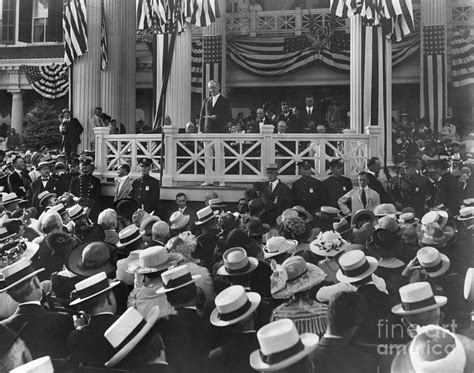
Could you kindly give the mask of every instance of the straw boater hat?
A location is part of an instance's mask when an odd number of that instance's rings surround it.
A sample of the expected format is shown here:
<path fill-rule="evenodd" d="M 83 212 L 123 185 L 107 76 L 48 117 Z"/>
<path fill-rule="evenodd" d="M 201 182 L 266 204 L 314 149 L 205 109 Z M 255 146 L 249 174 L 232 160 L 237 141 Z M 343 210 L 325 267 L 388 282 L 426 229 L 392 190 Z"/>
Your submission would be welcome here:
<path fill-rule="evenodd" d="M 80 276 L 89 277 L 98 273 L 103 272 L 110 274 L 115 272 L 116 268 L 112 261 L 112 253 L 115 249 L 114 246 L 108 243 L 99 241 L 87 242 L 79 244 L 68 253 L 65 259 L 65 267 L 71 272 Z"/>
<path fill-rule="evenodd" d="M 147 274 L 154 273 L 165 270 L 171 267 L 179 262 L 182 258 L 182 254 L 172 253 L 168 253 L 165 247 L 161 246 L 153 246 L 148 248 L 141 251 L 139 255 L 138 263 L 131 263 L 129 268 L 131 269 L 130 272 L 140 274 Z"/>
<path fill-rule="evenodd" d="M 38 163 L 37 170 L 39 171 L 44 167 L 49 167 L 49 168 L 53 167 L 54 163 L 54 162 L 51 158 L 51 161 L 45 160 L 43 160 Z"/>
<path fill-rule="evenodd" d="M 469 301 L 473 301 L 474 299 L 474 268 L 468 268 L 467 272 L 466 273 L 464 285 L 464 298 Z"/>
<path fill-rule="evenodd" d="M 252 257 L 248 257 L 247 253 L 244 248 L 239 247 L 235 247 L 229 249 L 225 251 L 223 255 L 223 259 L 224 265 L 217 270 L 217 274 L 223 276 L 240 276 L 248 274 L 254 271 L 258 266 L 258 260 Z"/>
<path fill-rule="evenodd" d="M 448 214 L 446 211 L 440 210 L 436 210 L 438 211 L 430 211 L 425 214 L 422 218 L 421 222 L 423 226 L 423 228 L 430 223 L 437 223 L 442 228 L 445 226 L 448 220 Z"/>
<path fill-rule="evenodd" d="M 213 211 L 211 207 L 207 206 L 196 212 L 197 218 L 198 219 L 195 223 L 195 225 L 201 225 L 215 218 L 216 218 L 216 216 Z"/>
<path fill-rule="evenodd" d="M 60 203 L 52 207 L 48 210 L 48 212 L 52 212 L 54 211 L 58 213 L 59 215 L 63 215 L 67 213 L 67 211 L 65 207 L 62 203 Z"/>
<path fill-rule="evenodd" d="M 435 223 L 430 223 L 426 225 L 426 226 L 422 236 L 421 243 L 428 246 L 433 245 L 443 245 L 448 242 L 450 238 L 447 233 L 443 231 L 439 224 Z"/>
<path fill-rule="evenodd" d="M 143 318 L 137 310 L 131 307 L 126 310 L 104 333 L 104 337 L 113 348 L 114 350 L 114 354 L 111 359 L 106 362 L 105 366 L 109 368 L 115 366 L 127 356 L 147 334 L 158 320 L 160 312 L 158 306 L 154 306 L 149 312 L 146 318 Z"/>
<path fill-rule="evenodd" d="M 170 269 L 162 273 L 161 276 L 163 283 L 163 287 L 157 290 L 157 294 L 163 294 L 169 292 L 174 291 L 183 287 L 194 283 L 197 279 L 201 278 L 201 275 L 191 275 L 188 266 L 186 264 Z"/>
<path fill-rule="evenodd" d="M 310 243 L 310 250 L 315 254 L 320 256 L 329 257 L 333 257 L 345 249 L 350 243 L 344 240 L 338 232 L 332 231 L 327 231 L 325 232 L 320 232 L 318 236 L 315 240 Z"/>
<path fill-rule="evenodd" d="M 474 207 L 474 198 L 466 198 L 468 199 L 464 199 L 462 203 L 461 208 L 468 207 Z"/>
<path fill-rule="evenodd" d="M 377 266 L 377 261 L 375 258 L 365 255 L 363 251 L 359 250 L 354 250 L 348 252 L 344 254 L 339 258 L 339 262 L 340 268 L 336 274 L 336 278 L 341 282 L 345 282 L 350 283 L 357 282 L 369 276 L 376 270 Z"/>
<path fill-rule="evenodd" d="M 474 207 L 465 207 L 460 209 L 459 214 L 457 217 L 457 220 L 460 221 L 465 221 L 469 220 L 474 219 Z"/>
<path fill-rule="evenodd" d="M 415 225 L 419 223 L 419 219 L 415 217 L 415 214 L 411 212 L 408 212 L 400 214 L 398 221 L 398 223 L 408 225 Z"/>
<path fill-rule="evenodd" d="M 215 326 L 220 327 L 224 327 L 238 323 L 243 320 L 244 320 L 255 312 L 261 301 L 261 297 L 258 293 L 245 291 L 244 287 L 239 285 L 235 285 L 227 288 L 218 294 L 214 301 L 216 306 L 210 316 L 210 322 Z"/>
<path fill-rule="evenodd" d="M 190 218 L 190 215 L 185 215 L 180 211 L 176 211 L 171 215 L 170 220 L 170 229 L 171 229 L 175 230 L 184 228 L 189 222 Z"/>
<path fill-rule="evenodd" d="M 321 218 L 327 218 L 331 219 L 338 220 L 340 219 L 339 214 L 340 210 L 334 207 L 330 206 L 321 206 L 320 211 L 316 212 L 315 215 Z"/>
<path fill-rule="evenodd" d="M 401 303 L 396 305 L 392 308 L 392 312 L 397 315 L 409 315 L 416 314 L 442 307 L 447 303 L 447 298 L 443 296 L 434 296 L 431 286 L 428 282 L 416 282 L 401 287 L 399 291 Z"/>
<path fill-rule="evenodd" d="M 445 255 L 440 253 L 436 248 L 432 247 L 424 247 L 419 249 L 416 256 L 422 268 L 425 269 L 429 276 L 433 278 L 441 275 L 447 272 L 450 266 L 450 262 L 449 258 Z"/>
<path fill-rule="evenodd" d="M 399 214 L 401 214 L 400 213 L 393 204 L 387 203 L 382 203 L 384 204 L 380 204 L 375 207 L 373 212 L 376 217 L 389 216 L 395 216 Z"/>
<path fill-rule="evenodd" d="M 2 286 L 0 289 L 0 293 L 4 292 L 21 283 L 35 276 L 39 273 L 45 270 L 44 268 L 38 269 L 34 268 L 31 262 L 28 258 L 21 258 L 16 262 L 6 267 L 1 271 L 2 275 Z"/>
<path fill-rule="evenodd" d="M 10 373 L 54 373 L 54 368 L 50 356 L 45 356 L 38 358 L 20 366 L 19 366 L 12 370 L 10 370 Z"/>
<path fill-rule="evenodd" d="M 264 254 L 265 259 L 271 258 L 288 252 L 294 249 L 298 244 L 298 240 L 289 240 L 281 236 L 274 236 L 267 240 L 265 247 L 263 248 Z"/>
<path fill-rule="evenodd" d="M 122 229 L 119 233 L 119 242 L 115 245 L 118 247 L 124 247 L 140 239 L 144 234 L 144 232 L 141 232 L 138 227 L 134 225 L 130 225 Z"/>
<path fill-rule="evenodd" d="M 56 193 L 52 193 L 46 190 L 42 192 L 38 195 L 38 200 L 40 205 L 43 206 L 44 202 L 46 202 L 49 198 L 53 197 L 57 197 L 57 195 Z"/>
<path fill-rule="evenodd" d="M 281 265 L 276 265 L 271 277 L 271 293 L 273 298 L 278 299 L 289 299 L 293 295 L 297 293 L 306 291 L 321 283 L 325 279 L 326 275 L 320 268 L 315 265 L 308 263 L 300 256 L 292 256 L 284 261 Z"/>
<path fill-rule="evenodd" d="M 260 349 L 255 351 L 250 354 L 250 364 L 253 369 L 257 371 L 271 371 L 280 370 L 290 366 L 305 358 L 316 348 L 319 338 L 316 334 L 310 333 L 304 333 L 299 335 L 295 325 L 291 319 L 281 319 L 268 324 L 262 327 L 257 333 Z"/>
<path fill-rule="evenodd" d="M 92 298 L 108 291 L 120 284 L 120 281 L 114 281 L 108 280 L 107 276 L 105 272 L 100 272 L 79 282 L 75 286 L 75 293 L 78 297 L 69 303 L 72 306 L 79 304 Z"/>
<path fill-rule="evenodd" d="M 352 226 L 356 226 L 361 218 L 364 217 L 368 217 L 371 221 L 370 223 L 372 224 L 375 220 L 375 216 L 373 212 L 369 210 L 365 209 L 360 209 L 362 210 L 358 210 L 352 217 L 351 222 Z"/>
<path fill-rule="evenodd" d="M 24 201 L 22 199 L 17 196 L 17 194 L 12 192 L 13 193 L 7 193 L 2 196 L 2 201 L 1 199 L 0 205 L 3 206 L 10 204 L 11 203 Z"/>
<path fill-rule="evenodd" d="M 208 202 L 208 206 L 212 208 L 213 209 L 218 209 L 226 207 L 226 205 L 222 202 L 221 198 L 217 197 L 217 198 L 210 199 Z"/>
<path fill-rule="evenodd" d="M 77 204 L 67 209 L 67 211 L 69 215 L 72 220 L 76 220 L 82 216 L 84 215 L 84 209 L 79 205 Z"/>

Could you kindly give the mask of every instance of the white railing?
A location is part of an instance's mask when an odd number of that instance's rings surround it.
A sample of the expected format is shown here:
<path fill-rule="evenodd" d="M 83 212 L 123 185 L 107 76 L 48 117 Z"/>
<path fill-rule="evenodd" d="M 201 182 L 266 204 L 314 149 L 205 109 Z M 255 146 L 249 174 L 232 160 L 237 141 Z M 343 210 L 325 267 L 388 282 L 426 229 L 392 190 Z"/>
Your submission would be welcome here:
<path fill-rule="evenodd" d="M 179 134 L 177 128 L 164 128 L 164 145 L 163 186 L 171 186 L 181 182 L 197 182 L 212 179 L 216 182 L 245 183 L 260 181 L 265 178 L 265 164 L 270 163 L 277 163 L 280 168 L 281 179 L 289 182 L 294 181 L 298 174 L 297 163 L 306 160 L 312 162 L 314 175 L 321 178 L 328 176 L 328 161 L 335 158 L 342 158 L 345 162 L 345 173 L 348 177 L 355 178 L 358 172 L 365 169 L 367 159 L 372 156 L 380 156 L 380 132 L 359 135 L 354 133 L 334 134 L 287 134 L 283 135 L 273 134 L 273 125 L 264 125 L 261 133 L 253 134 Z M 161 164 L 162 134 L 114 135 L 108 134 L 106 128 L 95 128 L 96 140 L 96 174 L 104 180 L 116 177 L 115 167 L 121 163 L 128 163 L 131 167 L 132 173 L 136 174 L 139 160 L 143 158 L 152 158 L 154 165 L 153 172 L 159 175 Z"/>

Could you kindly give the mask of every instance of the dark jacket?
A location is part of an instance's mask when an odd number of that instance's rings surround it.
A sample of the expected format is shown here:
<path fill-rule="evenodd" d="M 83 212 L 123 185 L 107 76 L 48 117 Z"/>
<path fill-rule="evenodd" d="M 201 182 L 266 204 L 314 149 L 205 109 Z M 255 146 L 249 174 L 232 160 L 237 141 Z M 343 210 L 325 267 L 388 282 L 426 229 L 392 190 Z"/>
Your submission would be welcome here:
<path fill-rule="evenodd" d="M 275 187 L 273 191 L 270 191 L 270 186 L 268 182 L 266 183 L 267 191 L 265 198 L 265 212 L 261 219 L 262 222 L 274 225 L 277 217 L 286 209 L 291 207 L 294 205 L 293 196 L 290 189 L 287 185 L 280 181 Z"/>
<path fill-rule="evenodd" d="M 71 317 L 63 313 L 51 312 L 44 309 L 39 305 L 29 304 L 24 305 L 19 305 L 15 313 L 7 319 L 0 323 L 16 332 L 21 330 L 20 337 L 26 344 L 32 355 L 33 359 L 48 355 L 54 358 L 62 358 L 67 356 L 66 340 L 68 335 L 73 329 L 73 321 Z"/>
<path fill-rule="evenodd" d="M 215 105 L 212 107 L 212 97 L 209 97 L 203 100 L 201 108 L 200 117 L 200 128 L 203 133 L 227 133 L 227 123 L 232 120 L 232 114 L 230 106 L 228 99 L 221 94 L 217 100 Z M 216 114 L 216 119 L 205 118 L 205 116 L 211 116 Z"/>
<path fill-rule="evenodd" d="M 249 363 L 249 357 L 250 353 L 258 349 L 259 346 L 255 331 L 246 333 L 232 334 L 227 338 L 226 343 L 210 352 L 209 359 L 208 373 L 220 373 L 224 372 L 229 373 L 250 373 L 254 372 Z"/>
<path fill-rule="evenodd" d="M 153 211 L 158 212 L 160 196 L 160 185 L 158 180 L 148 175 L 149 176 L 143 176 L 134 180 L 133 181 L 131 195 L 132 198 L 139 202 L 140 206 L 143 205 L 144 210 L 148 213 L 150 213 Z"/>
<path fill-rule="evenodd" d="M 341 197 L 353 188 L 352 183 L 350 179 L 344 176 L 330 176 L 322 182 L 322 206 L 330 206 L 334 207 L 339 208 L 338 201 L 340 197 Z"/>
<path fill-rule="evenodd" d="M 380 203 L 391 203 L 394 201 L 393 200 L 385 190 L 382 184 L 377 178 L 377 177 L 372 174 L 368 172 L 367 171 L 368 184 L 369 188 L 373 189 L 374 190 L 379 194 L 380 199 Z"/>
<path fill-rule="evenodd" d="M 295 181 L 292 186 L 292 192 L 295 204 L 302 206 L 308 211 L 312 213 L 319 210 L 321 206 L 322 188 L 322 183 L 318 180 L 312 177 L 302 177 Z"/>
<path fill-rule="evenodd" d="M 461 190 L 458 182 L 455 176 L 448 172 L 442 175 L 438 183 L 438 188 L 436 194 L 435 201 L 436 205 L 442 204 L 448 209 L 450 214 L 454 216 L 459 212 L 461 194 Z"/>
<path fill-rule="evenodd" d="M 39 204 L 38 195 L 44 191 L 48 190 L 46 191 L 53 193 L 58 193 L 57 188 L 58 183 L 57 179 L 51 177 L 50 176 L 48 182 L 46 184 L 46 188 L 43 184 L 41 177 L 39 179 L 32 183 L 32 204 L 37 208 L 39 208 Z"/>
<path fill-rule="evenodd" d="M 23 198 L 31 198 L 31 185 L 32 181 L 30 177 L 26 171 L 22 171 L 22 177 L 14 170 L 8 177 L 8 187 L 11 193 L 16 193 L 18 197 Z"/>
<path fill-rule="evenodd" d="M 71 118 L 71 120 L 63 123 L 63 132 L 62 130 L 63 138 L 63 146 L 66 146 L 66 144 L 70 144 L 72 146 L 76 146 L 81 143 L 80 137 L 83 131 L 83 127 L 80 123 L 76 118 Z"/>
<path fill-rule="evenodd" d="M 81 199 L 80 204 L 85 207 L 90 207 L 97 211 L 101 195 L 101 186 L 100 179 L 92 175 L 80 174 L 79 176 L 72 178 L 69 190 L 72 194 Z"/>

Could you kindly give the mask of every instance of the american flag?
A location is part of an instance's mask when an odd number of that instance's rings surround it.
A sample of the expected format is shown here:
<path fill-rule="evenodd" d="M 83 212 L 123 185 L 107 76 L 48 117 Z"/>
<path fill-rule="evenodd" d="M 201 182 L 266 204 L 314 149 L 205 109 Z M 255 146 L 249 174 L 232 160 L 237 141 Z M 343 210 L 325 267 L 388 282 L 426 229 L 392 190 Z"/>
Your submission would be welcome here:
<path fill-rule="evenodd" d="M 101 40 L 100 44 L 101 48 L 101 70 L 105 70 L 107 68 L 108 62 L 108 48 L 107 33 L 106 18 L 105 13 L 104 0 L 101 0 Z"/>
<path fill-rule="evenodd" d="M 198 93 L 202 94 L 203 90 L 202 81 L 202 70 L 203 72 L 202 63 L 202 58 L 203 48 L 201 39 L 198 39 L 192 42 L 191 63 L 191 92 Z"/>
<path fill-rule="evenodd" d="M 216 36 L 203 36 L 203 73 L 202 80 L 203 86 L 202 91 L 204 95 L 207 93 L 207 81 L 214 80 L 218 82 L 222 82 L 222 35 Z"/>
<path fill-rule="evenodd" d="M 446 83 L 446 31 L 444 25 L 434 25 L 432 26 L 423 26 L 422 33 L 422 44 L 423 48 L 422 59 L 421 79 L 422 83 L 421 96 L 421 104 L 424 117 L 429 119 L 432 128 L 436 132 L 441 129 L 446 112 L 446 94 L 447 90 Z"/>
<path fill-rule="evenodd" d="M 74 60 L 88 51 L 87 36 L 87 18 L 86 16 L 87 12 L 85 2 L 85 0 L 71 0 L 66 3 L 63 16 L 64 44 L 64 60 L 67 66 L 70 66 Z"/>
<path fill-rule="evenodd" d="M 42 96 L 47 98 L 54 99 L 61 97 L 67 94 L 69 89 L 68 76 L 68 67 L 64 64 L 54 64 L 50 65 L 40 66 L 22 65 L 20 71 L 25 74 L 30 85 L 34 90 Z"/>
<path fill-rule="evenodd" d="M 186 18 L 187 22 L 196 26 L 203 27 L 207 26 L 215 22 L 220 15 L 218 4 L 218 0 L 185 0 L 185 7 L 184 11 Z"/>
<path fill-rule="evenodd" d="M 451 42 L 452 67 L 453 87 L 459 87 L 474 84 L 474 39 L 470 34 L 470 30 L 466 28 L 462 28 L 454 30 Z"/>

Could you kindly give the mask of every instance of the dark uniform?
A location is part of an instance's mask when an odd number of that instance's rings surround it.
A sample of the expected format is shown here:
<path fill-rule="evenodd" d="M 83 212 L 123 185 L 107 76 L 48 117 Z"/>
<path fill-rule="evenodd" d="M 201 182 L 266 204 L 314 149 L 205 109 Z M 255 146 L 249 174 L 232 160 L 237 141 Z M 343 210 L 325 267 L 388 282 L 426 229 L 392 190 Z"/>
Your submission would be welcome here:
<path fill-rule="evenodd" d="M 80 205 L 84 207 L 89 207 L 91 212 L 90 218 L 94 220 L 94 217 L 96 217 L 98 211 L 101 194 L 101 186 L 100 179 L 90 174 L 80 174 L 79 176 L 72 178 L 69 191 L 75 196 L 80 198 Z"/>
<path fill-rule="evenodd" d="M 449 211 L 450 215 L 456 215 L 459 211 L 461 194 L 461 190 L 457 180 L 452 174 L 448 172 L 442 175 L 438 183 L 438 188 L 436 193 L 435 202 L 437 206 L 443 204 Z"/>
<path fill-rule="evenodd" d="M 353 188 L 352 183 L 350 179 L 344 176 L 335 176 L 330 176 L 322 182 L 322 205 L 327 206 L 331 206 L 339 209 L 338 200 L 341 197 Z"/>
<path fill-rule="evenodd" d="M 416 217 L 420 218 L 424 215 L 425 211 L 426 200 L 429 198 L 429 183 L 428 178 L 418 174 L 413 174 L 415 175 L 406 177 L 396 176 L 391 179 L 391 185 L 392 195 L 397 202 L 401 203 L 403 207 L 409 206 L 414 208 Z"/>
<path fill-rule="evenodd" d="M 312 213 L 320 209 L 322 200 L 321 201 L 321 197 L 322 183 L 318 180 L 309 176 L 303 176 L 294 182 L 292 186 L 292 191 L 294 200 L 296 205 L 302 206 L 308 211 Z"/>
<path fill-rule="evenodd" d="M 140 205 L 143 205 L 143 209 L 150 214 L 153 211 L 157 212 L 159 204 L 160 196 L 160 185 L 158 180 L 148 175 L 134 180 L 132 186 L 132 190 L 131 194 L 132 198 L 139 202 Z"/>

